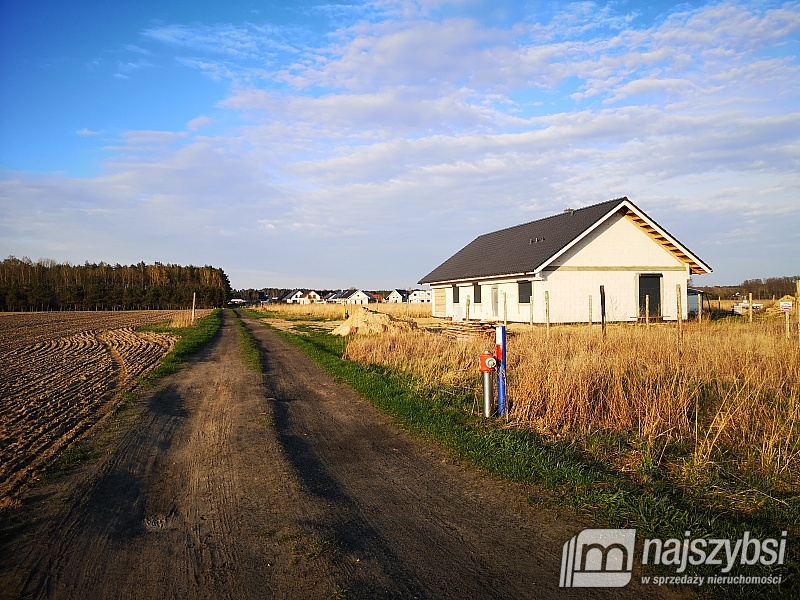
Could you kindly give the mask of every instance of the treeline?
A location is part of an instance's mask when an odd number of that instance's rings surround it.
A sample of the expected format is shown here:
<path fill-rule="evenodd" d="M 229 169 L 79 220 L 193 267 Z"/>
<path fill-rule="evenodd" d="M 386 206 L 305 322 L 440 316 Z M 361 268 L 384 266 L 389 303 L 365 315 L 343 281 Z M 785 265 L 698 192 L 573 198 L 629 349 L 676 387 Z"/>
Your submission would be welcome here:
<path fill-rule="evenodd" d="M 12 256 L 0 262 L 0 311 L 177 309 L 191 307 L 193 294 L 197 294 L 197 308 L 224 307 L 230 296 L 230 282 L 222 269 L 209 266 L 198 267 L 156 263 L 149 265 L 142 262 L 135 265 L 111 265 L 106 263 L 77 265 L 61 264 L 49 259 L 43 259 L 34 263 L 27 256 L 20 259 Z"/>
<path fill-rule="evenodd" d="M 800 279 L 800 275 L 795 276 L 777 277 L 762 279 L 750 279 L 743 281 L 739 286 L 721 286 L 699 287 L 697 288 L 709 294 L 710 297 L 720 297 L 723 299 L 731 299 L 737 297 L 745 297 L 752 292 L 754 298 L 763 300 L 773 298 L 771 297 L 779 298 L 786 295 L 790 295 L 794 296 L 796 292 L 796 281 Z"/>

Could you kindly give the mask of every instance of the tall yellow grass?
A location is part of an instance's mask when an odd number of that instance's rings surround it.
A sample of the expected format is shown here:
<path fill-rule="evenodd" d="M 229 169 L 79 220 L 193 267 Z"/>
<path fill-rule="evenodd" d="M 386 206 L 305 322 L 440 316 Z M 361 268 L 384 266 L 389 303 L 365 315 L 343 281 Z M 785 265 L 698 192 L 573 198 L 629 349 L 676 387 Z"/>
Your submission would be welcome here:
<path fill-rule="evenodd" d="M 351 312 L 358 309 L 359 305 L 343 305 L 327 303 L 323 304 L 273 304 L 258 308 L 257 311 L 269 313 L 277 313 L 285 317 L 298 319 L 303 317 L 333 319 L 342 319 L 345 311 Z M 387 303 L 375 303 L 368 305 L 369 310 L 381 312 L 396 316 L 412 318 L 422 318 L 431 316 L 431 304 Z"/>
<path fill-rule="evenodd" d="M 779 324 L 712 323 L 685 324 L 682 343 L 678 341 L 675 326 L 608 326 L 606 339 L 602 339 L 599 327 L 571 326 L 552 328 L 549 335 L 541 327 L 511 336 L 508 340 L 510 423 L 554 436 L 581 439 L 598 430 L 623 435 L 641 456 L 628 455 L 624 460 L 673 461 L 669 466 L 685 478 L 697 478 L 719 467 L 738 476 L 769 478 L 771 487 L 800 489 L 800 354 L 797 343 L 781 337 Z M 478 355 L 482 350 L 493 349 L 493 340 L 458 342 L 437 334 L 421 331 L 350 339 L 345 355 L 360 362 L 386 365 L 413 375 L 422 387 L 435 388 L 447 387 L 479 395 Z"/>
<path fill-rule="evenodd" d="M 176 311 L 175 315 L 170 323 L 170 327 L 179 328 L 188 327 L 193 325 L 192 320 L 192 312 L 189 308 L 189 310 Z M 195 312 L 195 322 L 211 313 L 211 309 L 197 309 Z"/>

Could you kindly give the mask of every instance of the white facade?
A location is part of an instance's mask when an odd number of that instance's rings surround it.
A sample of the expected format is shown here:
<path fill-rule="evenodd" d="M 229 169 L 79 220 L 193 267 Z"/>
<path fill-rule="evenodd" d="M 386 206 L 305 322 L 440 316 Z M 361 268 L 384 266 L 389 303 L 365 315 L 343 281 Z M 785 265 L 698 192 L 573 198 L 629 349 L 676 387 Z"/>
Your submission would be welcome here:
<path fill-rule="evenodd" d="M 391 303 L 401 303 L 406 302 L 405 297 L 399 291 L 395 289 L 387 296 L 386 302 Z"/>
<path fill-rule="evenodd" d="M 408 303 L 431 303 L 431 290 L 415 290 L 410 293 Z"/>
<path fill-rule="evenodd" d="M 545 323 L 548 319 L 552 323 L 601 321 L 600 285 L 605 290 L 606 321 L 636 321 L 642 314 L 643 292 L 649 290 L 651 313 L 667 320 L 676 320 L 678 312 L 678 285 L 680 290 L 682 317 L 687 318 L 687 287 L 691 267 L 623 214 L 618 213 L 611 216 L 562 254 L 554 257 L 539 273 L 433 285 L 433 316 L 475 320 Z M 525 297 L 530 290 L 530 299 Z"/>
<path fill-rule="evenodd" d="M 346 301 L 347 304 L 365 305 L 375 301 L 375 299 L 364 292 L 360 290 L 357 290 L 348 297 Z"/>

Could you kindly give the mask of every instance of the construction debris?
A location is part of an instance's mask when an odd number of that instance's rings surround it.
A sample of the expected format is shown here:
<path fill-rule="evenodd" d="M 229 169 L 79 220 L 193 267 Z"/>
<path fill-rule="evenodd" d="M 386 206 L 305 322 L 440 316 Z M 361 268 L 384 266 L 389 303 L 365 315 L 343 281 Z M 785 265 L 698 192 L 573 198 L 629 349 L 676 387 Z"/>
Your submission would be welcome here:
<path fill-rule="evenodd" d="M 416 323 L 409 320 L 399 319 L 385 313 L 381 313 L 370 310 L 364 307 L 353 307 L 347 319 L 330 333 L 333 335 L 346 336 L 355 334 L 362 335 L 379 334 L 392 331 L 409 331 L 417 328 Z"/>

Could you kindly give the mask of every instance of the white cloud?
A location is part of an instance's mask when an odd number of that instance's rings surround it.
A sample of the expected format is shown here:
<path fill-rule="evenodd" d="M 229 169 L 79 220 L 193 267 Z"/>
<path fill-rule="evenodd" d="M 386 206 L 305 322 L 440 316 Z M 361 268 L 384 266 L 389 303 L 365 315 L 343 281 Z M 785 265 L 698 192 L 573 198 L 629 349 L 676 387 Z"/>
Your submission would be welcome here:
<path fill-rule="evenodd" d="M 187 124 L 187 130 L 194 132 L 210 127 L 214 122 L 212 118 L 205 116 L 201 116 L 191 120 Z"/>

